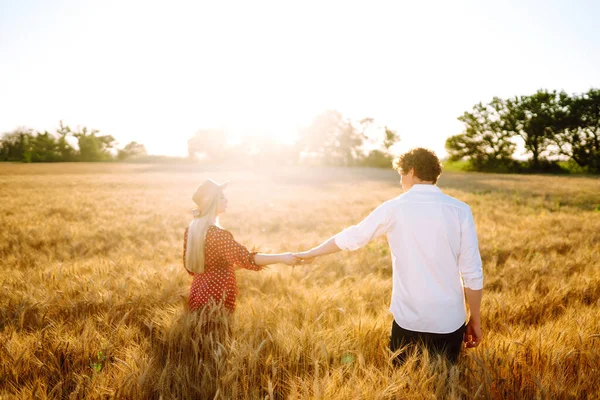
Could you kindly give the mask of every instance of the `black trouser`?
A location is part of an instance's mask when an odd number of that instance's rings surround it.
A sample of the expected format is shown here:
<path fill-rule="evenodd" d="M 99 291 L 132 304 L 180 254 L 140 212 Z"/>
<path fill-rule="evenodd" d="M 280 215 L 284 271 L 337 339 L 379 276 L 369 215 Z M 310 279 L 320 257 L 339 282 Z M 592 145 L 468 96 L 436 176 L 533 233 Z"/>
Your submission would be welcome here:
<path fill-rule="evenodd" d="M 412 331 L 402 328 L 394 321 L 392 326 L 389 347 L 392 352 L 395 352 L 401 348 L 407 346 L 406 350 L 411 351 L 420 345 L 426 347 L 430 353 L 443 355 L 452 363 L 456 363 L 462 346 L 464 332 L 466 328 L 465 324 L 452 333 L 442 334 Z M 402 365 L 406 359 L 407 351 L 402 351 L 394 360 L 395 365 Z"/>

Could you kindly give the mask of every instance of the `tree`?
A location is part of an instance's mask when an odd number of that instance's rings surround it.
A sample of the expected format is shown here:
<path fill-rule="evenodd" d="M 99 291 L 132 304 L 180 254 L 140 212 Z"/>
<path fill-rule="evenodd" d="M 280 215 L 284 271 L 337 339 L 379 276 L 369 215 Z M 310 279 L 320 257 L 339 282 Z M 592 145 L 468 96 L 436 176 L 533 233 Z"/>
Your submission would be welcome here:
<path fill-rule="evenodd" d="M 44 130 L 44 133 L 37 132 L 37 135 L 33 136 L 30 142 L 31 144 L 31 162 L 54 162 L 59 161 L 56 138 L 50 133 Z"/>
<path fill-rule="evenodd" d="M 125 148 L 118 151 L 117 159 L 121 161 L 130 160 L 142 157 L 147 155 L 146 147 L 142 144 L 133 141 L 129 143 L 124 147 Z"/>
<path fill-rule="evenodd" d="M 448 138 L 445 145 L 451 160 L 456 161 L 463 159 L 467 159 L 475 170 L 491 170 L 507 168 L 513 164 L 512 156 L 516 146 L 511 140 L 513 133 L 506 130 L 503 115 L 506 109 L 505 103 L 502 99 L 495 97 L 489 104 L 485 105 L 481 103 L 476 104 L 471 112 L 466 112 L 457 119 L 465 124 L 465 129 L 463 133 Z"/>
<path fill-rule="evenodd" d="M 71 128 L 60 121 L 59 127 L 54 134 L 47 131 L 34 133 L 33 129 L 23 128 L 18 128 L 14 131 L 3 135 L 0 141 L 0 160 L 7 161 L 36 162 L 83 161 L 104 161 L 112 159 L 111 151 L 114 147 L 115 139 L 110 135 L 98 135 L 99 131 L 95 130 L 89 131 L 84 127 L 72 134 Z M 143 145 L 130 146 L 129 150 L 133 153 L 138 154 L 142 151 Z M 79 148 L 78 152 L 68 140 L 78 140 Z"/>
<path fill-rule="evenodd" d="M 360 156 L 359 149 L 363 143 L 363 137 L 361 135 L 350 121 L 345 121 L 339 126 L 339 130 L 334 133 L 334 142 L 332 147 L 328 149 L 327 159 L 330 164 L 348 166 L 355 165 Z"/>
<path fill-rule="evenodd" d="M 391 153 L 391 147 L 401 139 L 397 133 L 386 126 L 374 126 L 374 120 L 369 118 L 360 121 L 362 127 L 365 125 L 364 121 L 368 120 L 368 126 L 369 134 L 366 133 L 367 129 L 363 129 L 363 135 L 369 142 L 371 148 L 365 156 L 360 160 L 360 164 L 365 166 L 381 168 L 388 168 L 392 165 L 393 157 Z"/>
<path fill-rule="evenodd" d="M 70 127 L 64 125 L 62 119 L 59 123 L 59 127 L 56 132 L 58 136 L 56 150 L 58 154 L 60 161 L 75 161 L 76 157 L 76 150 L 72 146 L 67 139 L 71 133 Z"/>
<path fill-rule="evenodd" d="M 365 146 L 376 147 L 385 152 L 389 152 L 391 147 L 396 143 L 400 141 L 399 135 L 393 130 L 388 127 L 375 124 L 375 120 L 372 118 L 364 118 L 357 123 L 360 128 L 359 134 L 363 137 Z"/>
<path fill-rule="evenodd" d="M 563 121 L 563 129 L 555 133 L 553 137 L 553 142 L 558 149 L 559 154 L 569 157 L 581 167 L 586 168 L 591 172 L 600 173 L 600 89 L 590 89 L 589 92 L 571 97 L 565 97 L 561 98 L 565 117 Z"/>
<path fill-rule="evenodd" d="M 531 166 L 534 170 L 539 169 L 543 154 L 552 140 L 554 134 L 564 129 L 565 111 L 562 105 L 568 95 L 564 92 L 557 93 L 556 91 L 539 90 L 532 96 L 518 96 L 506 101 L 505 106 L 500 113 L 500 117 L 504 130 L 522 138 L 526 149 L 532 155 Z"/>
<path fill-rule="evenodd" d="M 218 129 L 203 129 L 197 131 L 193 137 L 188 140 L 188 156 L 191 158 L 207 158 L 216 161 L 222 160 L 225 156 L 227 144 L 225 131 Z"/>
<path fill-rule="evenodd" d="M 113 148 L 115 140 L 112 136 L 109 135 L 97 136 L 98 130 L 93 130 L 89 133 L 86 127 L 82 127 L 78 132 L 72 135 L 78 139 L 79 149 L 79 161 L 105 161 L 110 159 L 111 157 L 109 150 Z"/>
<path fill-rule="evenodd" d="M 383 142 L 383 145 L 388 152 L 392 146 L 396 143 L 400 141 L 400 138 L 396 131 L 390 129 L 386 126 L 384 127 L 385 133 L 385 138 Z"/>
<path fill-rule="evenodd" d="M 25 127 L 19 127 L 12 132 L 6 133 L 3 135 L 0 148 L 0 154 L 3 161 L 14 161 L 31 162 L 31 142 L 33 138 L 33 130 Z"/>
<path fill-rule="evenodd" d="M 336 133 L 340 128 L 343 123 L 343 118 L 340 112 L 332 110 L 328 110 L 314 117 L 310 125 L 300 130 L 298 136 L 297 148 L 300 153 L 308 154 L 317 159 L 322 161 L 326 158 L 327 150 L 333 148 Z"/>
<path fill-rule="evenodd" d="M 302 129 L 299 133 L 299 139 L 297 145 L 298 152 L 311 155 L 314 158 L 328 164 L 349 166 L 355 164 L 359 158 L 359 149 L 363 143 L 363 135 L 350 121 L 345 119 L 340 112 L 332 110 L 328 110 L 316 116 L 308 127 Z"/>
<path fill-rule="evenodd" d="M 10 133 L 5 133 L 0 143 L 0 159 L 7 161 L 38 162 L 74 161 L 75 150 L 67 140 L 67 136 L 70 132 L 70 128 L 64 126 L 61 120 L 60 125 L 56 135 L 47 131 L 34 133 L 33 129 L 23 128 L 18 128 L 14 131 Z"/>

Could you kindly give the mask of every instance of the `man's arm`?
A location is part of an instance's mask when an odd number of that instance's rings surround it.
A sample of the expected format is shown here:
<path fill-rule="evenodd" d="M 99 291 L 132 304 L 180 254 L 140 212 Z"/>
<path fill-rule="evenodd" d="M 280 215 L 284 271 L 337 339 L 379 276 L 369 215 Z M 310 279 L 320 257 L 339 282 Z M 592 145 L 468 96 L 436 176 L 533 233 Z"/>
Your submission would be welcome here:
<path fill-rule="evenodd" d="M 341 251 L 340 246 L 339 248 L 335 241 L 335 237 L 332 237 L 318 246 L 312 249 L 307 251 L 293 254 L 297 257 L 301 259 L 311 259 L 316 257 L 325 255 L 330 254 Z"/>
<path fill-rule="evenodd" d="M 482 296 L 482 289 L 475 290 L 465 287 L 465 295 L 470 311 L 470 317 L 465 335 L 464 340 L 469 348 L 478 346 L 482 339 L 482 335 L 480 311 Z"/>
<path fill-rule="evenodd" d="M 377 208 L 358 224 L 347 228 L 318 246 L 308 251 L 294 254 L 301 259 L 310 259 L 316 257 L 334 253 L 343 250 L 356 250 L 365 245 L 370 241 L 389 231 L 393 223 L 389 213 L 389 203 L 384 203 Z"/>
<path fill-rule="evenodd" d="M 471 313 L 464 339 L 468 347 L 474 347 L 478 346 L 482 339 L 481 318 L 480 313 L 482 296 L 483 280 L 482 263 L 479 250 L 476 230 L 472 213 L 470 208 L 461 226 L 461 244 L 459 258 L 459 270 L 464 282 L 465 297 Z"/>

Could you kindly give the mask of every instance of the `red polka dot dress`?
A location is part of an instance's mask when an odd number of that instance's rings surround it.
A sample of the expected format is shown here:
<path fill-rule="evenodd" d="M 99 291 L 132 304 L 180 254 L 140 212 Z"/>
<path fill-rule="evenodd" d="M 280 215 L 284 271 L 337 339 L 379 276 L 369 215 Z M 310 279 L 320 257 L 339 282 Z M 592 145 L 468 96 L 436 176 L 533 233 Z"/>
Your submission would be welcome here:
<path fill-rule="evenodd" d="M 230 232 L 212 225 L 208 228 L 205 239 L 205 265 L 203 273 L 195 274 L 187 270 L 194 277 L 191 287 L 189 299 L 189 306 L 192 311 L 198 310 L 209 304 L 222 304 L 226 310 L 233 312 L 238 291 L 236 282 L 235 267 L 259 271 L 264 267 L 256 265 L 254 261 L 255 252 L 249 252 L 246 247 L 235 241 Z M 186 228 L 184 236 L 183 253 L 183 263 L 185 267 L 188 228 Z"/>

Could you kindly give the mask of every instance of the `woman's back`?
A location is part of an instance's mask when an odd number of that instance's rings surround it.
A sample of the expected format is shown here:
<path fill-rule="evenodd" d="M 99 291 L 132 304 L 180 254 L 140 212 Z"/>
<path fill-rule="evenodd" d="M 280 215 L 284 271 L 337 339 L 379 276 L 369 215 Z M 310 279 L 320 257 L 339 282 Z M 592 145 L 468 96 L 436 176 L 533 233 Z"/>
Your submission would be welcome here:
<path fill-rule="evenodd" d="M 244 246 L 235 241 L 231 233 L 212 224 L 207 231 L 205 239 L 205 250 L 204 273 L 194 274 L 188 270 L 194 277 L 191 288 L 189 300 L 190 310 L 196 310 L 213 303 L 217 305 L 222 305 L 229 311 L 233 312 L 238 291 L 236 282 L 235 267 L 258 270 L 263 268 L 254 263 L 254 253 L 249 252 Z M 185 267 L 188 232 L 187 228 L 184 235 L 184 246 L 183 263 Z"/>

